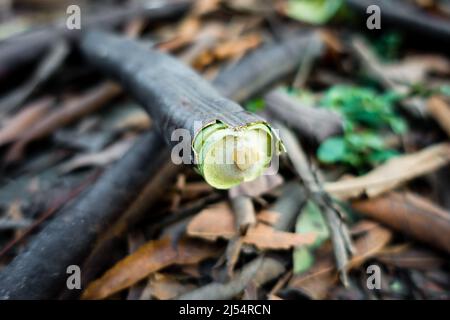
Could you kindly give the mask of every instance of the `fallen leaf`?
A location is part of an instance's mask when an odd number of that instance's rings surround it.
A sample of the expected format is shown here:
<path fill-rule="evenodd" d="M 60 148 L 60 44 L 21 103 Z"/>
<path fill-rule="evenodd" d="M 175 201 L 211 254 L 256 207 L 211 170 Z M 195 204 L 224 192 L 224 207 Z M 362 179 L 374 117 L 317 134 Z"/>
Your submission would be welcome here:
<path fill-rule="evenodd" d="M 450 215 L 448 212 L 416 194 L 392 192 L 387 194 L 373 199 L 353 201 L 351 206 L 359 212 L 394 229 L 409 235 L 415 239 L 426 242 L 447 252 L 450 253 Z"/>
<path fill-rule="evenodd" d="M 239 196 L 257 197 L 262 195 L 274 189 L 282 184 L 284 180 L 281 175 L 277 174 L 273 175 L 263 175 L 254 180 L 247 182 L 242 183 L 235 187 L 230 190 L 229 195 L 231 198 Z"/>
<path fill-rule="evenodd" d="M 199 54 L 193 59 L 192 64 L 196 69 L 201 70 L 216 61 L 231 59 L 237 59 L 242 56 L 248 51 L 260 45 L 262 41 L 260 34 L 247 34 L 249 35 L 242 36 L 235 39 L 219 42 L 210 48 L 203 51 Z"/>
<path fill-rule="evenodd" d="M 412 247 L 409 247 L 399 252 L 390 252 L 382 253 L 376 258 L 385 264 L 401 268 L 424 270 L 433 270 L 440 267 L 445 263 L 445 259 L 432 252 L 431 250 L 420 249 Z"/>
<path fill-rule="evenodd" d="M 299 234 L 275 230 L 275 229 L 271 227 L 264 224 L 258 224 L 254 227 L 249 228 L 246 234 L 243 238 L 243 243 L 253 245 L 258 248 L 262 250 L 285 250 L 289 249 L 293 247 L 305 245 L 313 243 L 316 238 L 315 234 L 311 233 Z"/>
<path fill-rule="evenodd" d="M 147 113 L 143 111 L 139 112 L 133 112 L 129 114 L 125 117 L 120 120 L 114 127 L 116 129 L 122 130 L 127 129 L 132 129 L 141 131 L 149 129 L 151 125 L 151 120 Z"/>
<path fill-rule="evenodd" d="M 241 55 L 245 53 L 249 50 L 254 48 L 260 45 L 262 40 L 260 34 L 248 34 L 237 39 L 228 41 L 227 42 L 223 42 L 217 45 L 214 49 L 214 55 L 216 59 L 221 60 L 233 58 Z"/>
<path fill-rule="evenodd" d="M 118 262 L 101 277 L 90 284 L 83 293 L 82 299 L 103 299 L 132 285 L 143 279 L 152 273 L 174 264 L 192 264 L 197 263 L 207 258 L 216 256 L 219 252 L 215 246 L 192 240 L 184 239 L 175 245 L 169 237 L 158 240 L 152 240 L 142 246 L 136 251 Z"/>
<path fill-rule="evenodd" d="M 264 223 L 271 226 L 274 226 L 278 220 L 280 215 L 280 213 L 273 211 L 268 210 L 264 210 L 260 212 L 259 212 L 257 216 L 257 220 L 260 222 Z"/>
<path fill-rule="evenodd" d="M 226 2 L 227 6 L 228 6 L 234 10 L 244 12 L 259 14 L 271 12 L 273 12 L 275 2 L 270 1 L 250 0 L 227 0 Z"/>
<path fill-rule="evenodd" d="M 183 20 L 180 24 L 175 37 L 168 41 L 160 44 L 158 48 L 163 51 L 173 51 L 181 48 L 182 47 L 187 45 L 193 41 L 196 37 L 199 31 L 200 27 L 200 22 L 197 16 L 190 16 Z"/>
<path fill-rule="evenodd" d="M 21 159 L 27 145 L 33 141 L 40 139 L 52 133 L 57 129 L 65 126 L 93 112 L 98 110 L 121 93 L 121 88 L 117 84 L 110 82 L 105 82 L 82 94 L 74 98 L 69 99 L 65 101 L 46 117 L 42 118 L 32 126 L 28 128 L 12 146 L 8 151 L 4 161 L 7 163 L 13 163 Z"/>
<path fill-rule="evenodd" d="M 196 287 L 191 284 L 183 284 L 171 276 L 157 273 L 152 277 L 150 278 L 140 298 L 142 300 L 148 300 L 154 298 L 161 300 L 167 300 L 172 299 L 184 293 L 194 290 Z"/>
<path fill-rule="evenodd" d="M 194 15 L 204 15 L 212 12 L 218 9 L 218 8 L 220 4 L 220 0 L 199 0 L 201 1 L 196 1 L 194 5 L 193 12 Z"/>
<path fill-rule="evenodd" d="M 219 238 L 230 239 L 238 235 L 234 220 L 234 216 L 228 204 L 223 202 L 203 210 L 192 219 L 187 228 L 187 235 L 213 241 Z M 301 235 L 293 233 L 280 231 L 259 222 L 257 225 L 249 228 L 245 236 L 242 237 L 242 243 L 253 245 L 262 250 L 266 250 L 270 249 L 275 250 L 288 249 L 293 247 L 312 243 L 315 239 L 315 235 L 311 233 Z"/>
<path fill-rule="evenodd" d="M 317 261 L 310 270 L 302 274 L 294 276 L 289 283 L 289 287 L 295 288 L 304 292 L 313 299 L 324 299 L 328 294 L 330 289 L 338 279 L 338 275 L 336 269 L 334 259 L 330 249 L 328 254 L 317 260 Z M 363 235 L 354 242 L 355 254 L 349 262 L 346 268 L 351 269 L 359 267 L 367 260 L 377 255 L 391 240 L 392 234 L 389 230 L 379 225 L 370 229 Z"/>
<path fill-rule="evenodd" d="M 222 202 L 209 207 L 203 210 L 194 217 L 187 226 L 187 235 L 195 237 L 202 238 L 207 240 L 214 241 L 219 238 L 230 239 L 234 237 L 237 233 L 234 216 L 228 203 Z"/>
<path fill-rule="evenodd" d="M 90 153 L 78 155 L 70 160 L 61 165 L 59 169 L 62 173 L 66 173 L 82 167 L 89 166 L 104 166 L 122 157 L 126 152 L 133 144 L 135 140 L 135 137 L 122 140 L 97 153 Z"/>
<path fill-rule="evenodd" d="M 329 238 L 329 231 L 320 209 L 313 201 L 308 201 L 306 205 L 305 205 L 297 219 L 295 230 L 296 234 L 302 234 L 313 233 L 317 235 L 316 239 L 312 244 L 298 248 L 295 248 L 293 254 L 293 268 L 295 274 L 307 271 L 314 263 L 314 257 L 312 251 L 320 246 L 325 241 Z"/>
<path fill-rule="evenodd" d="M 410 180 L 438 169 L 448 164 L 450 160 L 450 143 L 441 143 L 424 149 L 418 152 L 394 158 L 365 175 L 334 182 L 325 183 L 324 189 L 337 198 L 342 199 L 356 198 L 364 194 L 371 198 L 391 190 Z"/>
<path fill-rule="evenodd" d="M 429 99 L 427 103 L 427 109 L 430 114 L 446 133 L 450 138 L 450 107 L 449 102 L 445 101 L 443 97 L 434 96 Z"/>
<path fill-rule="evenodd" d="M 450 63 L 445 57 L 437 55 L 416 55 L 414 56 L 407 57 L 399 62 L 386 64 L 382 64 L 383 71 L 386 77 L 387 77 L 393 81 L 404 84 L 413 84 L 426 81 L 426 77 L 429 73 L 436 72 L 443 74 L 448 74 L 450 71 Z"/>
<path fill-rule="evenodd" d="M 30 105 L 25 107 L 16 115 L 12 118 L 7 121 L 0 131 L 0 146 L 13 141 L 21 136 L 23 132 L 44 116 L 49 110 L 55 99 L 47 97 L 34 102 Z"/>

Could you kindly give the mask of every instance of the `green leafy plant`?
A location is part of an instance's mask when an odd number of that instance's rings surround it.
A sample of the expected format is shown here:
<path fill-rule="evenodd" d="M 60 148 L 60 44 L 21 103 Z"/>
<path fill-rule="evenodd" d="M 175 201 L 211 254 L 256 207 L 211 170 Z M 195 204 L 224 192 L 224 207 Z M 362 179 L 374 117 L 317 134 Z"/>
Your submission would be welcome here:
<path fill-rule="evenodd" d="M 314 233 L 316 236 L 316 240 L 312 244 L 299 247 L 294 249 L 293 256 L 294 274 L 302 273 L 308 270 L 314 264 L 314 258 L 313 251 L 322 245 L 329 237 L 329 232 L 326 224 L 323 218 L 320 208 L 312 201 L 308 201 L 297 219 L 295 229 L 296 233 L 301 234 Z"/>
<path fill-rule="evenodd" d="M 386 61 L 391 61 L 399 58 L 400 54 L 400 50 L 403 42 L 403 39 L 400 33 L 396 32 L 385 32 L 380 37 L 373 41 L 373 47 L 378 56 L 382 59 Z"/>
<path fill-rule="evenodd" d="M 324 95 L 320 102 L 321 107 L 333 109 L 342 115 L 344 120 L 344 133 L 342 136 L 332 137 L 324 141 L 318 148 L 317 155 L 321 162 L 331 164 L 336 163 L 340 163 L 361 169 L 381 163 L 398 154 L 396 150 L 391 149 L 387 147 L 381 134 L 380 133 L 386 130 L 390 130 L 396 134 L 403 134 L 407 129 L 406 123 L 394 110 L 394 106 L 400 97 L 392 93 L 382 94 L 377 94 L 374 90 L 367 88 L 344 86 L 335 86 L 328 90 Z"/>
<path fill-rule="evenodd" d="M 342 0 L 289 0 L 287 4 L 287 14 L 292 18 L 304 22 L 312 24 L 323 24 L 327 22 L 337 13 L 343 2 Z"/>
<path fill-rule="evenodd" d="M 257 112 L 264 109 L 265 107 L 265 101 L 261 98 L 254 98 L 247 102 L 244 107 L 245 107 L 245 109 L 251 112 Z"/>

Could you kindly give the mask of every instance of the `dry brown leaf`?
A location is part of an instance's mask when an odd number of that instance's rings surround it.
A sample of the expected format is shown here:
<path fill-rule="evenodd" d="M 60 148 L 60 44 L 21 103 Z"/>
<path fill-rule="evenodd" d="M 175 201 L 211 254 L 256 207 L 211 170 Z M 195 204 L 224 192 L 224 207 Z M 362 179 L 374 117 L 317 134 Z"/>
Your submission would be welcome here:
<path fill-rule="evenodd" d="M 359 212 L 392 228 L 411 236 L 415 239 L 426 242 L 450 253 L 450 214 L 443 209 L 437 206 L 425 199 L 417 195 L 410 193 L 402 193 L 392 192 L 385 195 L 372 199 L 356 201 L 352 202 L 352 207 Z"/>
<path fill-rule="evenodd" d="M 284 180 L 282 176 L 278 174 L 273 175 L 263 175 L 251 181 L 242 183 L 239 185 L 233 188 L 229 191 L 229 195 L 231 198 L 239 196 L 257 197 L 262 195 L 274 189 L 282 184 Z"/>
<path fill-rule="evenodd" d="M 12 163 L 21 159 L 27 145 L 34 140 L 40 139 L 52 133 L 57 129 L 67 125 L 99 109 L 122 92 L 120 87 L 116 84 L 111 82 L 105 82 L 91 89 L 79 96 L 66 100 L 63 104 L 56 108 L 48 116 L 41 119 L 32 126 L 28 128 L 12 146 L 8 151 L 4 161 L 7 163 Z"/>
<path fill-rule="evenodd" d="M 221 0 L 198 0 L 200 1 L 196 1 L 193 10 L 193 14 L 198 16 L 207 14 L 212 12 L 218 9 Z"/>
<path fill-rule="evenodd" d="M 82 299 L 103 299 L 132 285 L 143 279 L 152 273 L 174 264 L 192 264 L 197 263 L 207 258 L 216 256 L 219 252 L 215 246 L 196 241 L 184 239 L 175 245 L 169 237 L 158 240 L 152 240 L 140 247 L 137 251 L 118 262 L 100 278 L 90 283 L 82 295 Z"/>
<path fill-rule="evenodd" d="M 219 60 L 229 59 L 243 54 L 249 50 L 259 46 L 262 40 L 260 34 L 249 34 L 237 39 L 228 41 L 227 42 L 223 42 L 217 45 L 214 49 L 214 56 Z"/>
<path fill-rule="evenodd" d="M 355 253 L 351 260 L 349 261 L 348 268 L 352 269 L 360 267 L 364 262 L 370 258 L 374 257 L 389 243 L 392 237 L 392 232 L 380 225 L 377 227 L 372 229 L 360 238 L 357 239 L 354 245 L 355 249 Z"/>
<path fill-rule="evenodd" d="M 294 276 L 289 283 L 290 287 L 299 289 L 314 299 L 322 299 L 326 297 L 330 289 L 338 279 L 338 277 L 331 251 L 329 254 L 318 260 L 308 272 Z M 362 237 L 361 235 L 354 243 L 355 253 L 347 267 L 348 269 L 357 268 L 367 260 L 377 255 L 390 241 L 392 234 L 389 230 L 379 225 L 369 229 Z"/>
<path fill-rule="evenodd" d="M 383 71 L 387 77 L 393 81 L 400 83 L 412 84 L 426 81 L 426 76 L 430 73 L 434 72 L 444 74 L 448 74 L 450 71 L 450 62 L 444 57 L 436 55 L 417 55 L 403 59 L 399 62 L 381 65 L 383 66 Z"/>
<path fill-rule="evenodd" d="M 228 203 L 226 202 L 221 202 L 221 203 L 211 206 L 203 210 L 194 217 L 187 226 L 187 234 L 190 236 L 202 238 L 207 240 L 214 241 L 219 238 L 232 239 L 237 233 L 234 216 Z"/>
<path fill-rule="evenodd" d="M 429 99 L 427 103 L 427 109 L 430 114 L 446 133 L 450 138 L 450 106 L 442 97 L 434 96 Z"/>
<path fill-rule="evenodd" d="M 213 187 L 207 183 L 203 181 L 199 182 L 194 182 L 186 183 L 186 184 L 182 190 L 178 190 L 182 195 L 183 198 L 187 199 L 191 199 L 196 198 L 202 195 L 210 193 L 214 191 Z"/>
<path fill-rule="evenodd" d="M 225 1 L 227 5 L 228 6 L 234 10 L 239 11 L 252 13 L 257 14 L 261 14 L 271 12 L 275 11 L 274 10 L 274 5 L 277 3 L 274 1 L 270 1 L 250 0 L 227 0 Z"/>
<path fill-rule="evenodd" d="M 203 210 L 192 219 L 187 228 L 188 235 L 214 241 L 220 238 L 231 239 L 238 235 L 236 228 L 233 214 L 228 204 L 224 202 Z M 266 250 L 271 249 L 275 250 L 288 249 L 297 246 L 313 243 L 315 238 L 314 234 L 307 234 L 303 235 L 275 230 L 271 227 L 261 223 L 249 228 L 246 234 L 242 239 L 243 243 L 253 245 L 262 250 Z"/>
<path fill-rule="evenodd" d="M 266 210 L 262 210 L 257 216 L 257 220 L 268 225 L 272 225 L 271 226 L 275 225 L 279 218 L 280 214 L 280 213 L 274 211 Z"/>
<path fill-rule="evenodd" d="M 201 70 L 215 61 L 219 61 L 229 59 L 236 59 L 240 57 L 245 54 L 249 50 L 255 48 L 260 45 L 262 40 L 260 34 L 248 34 L 250 35 L 243 36 L 239 38 L 219 43 L 212 48 L 201 53 L 194 59 L 192 63 L 195 68 Z"/>
<path fill-rule="evenodd" d="M 82 167 L 89 166 L 104 166 L 122 157 L 126 152 L 133 144 L 135 140 L 135 137 L 122 140 L 97 153 L 90 153 L 78 155 L 77 156 L 61 165 L 59 169 L 62 173 L 66 173 Z"/>
<path fill-rule="evenodd" d="M 49 110 L 54 101 L 54 99 L 50 97 L 47 97 L 34 102 L 31 105 L 27 106 L 15 116 L 6 122 L 6 124 L 1 128 L 0 133 L 0 146 L 15 140 L 23 134 L 23 132 L 44 116 Z"/>
<path fill-rule="evenodd" d="M 385 264 L 390 265 L 397 267 L 403 268 L 423 270 L 432 270 L 438 268 L 444 264 L 446 260 L 429 250 L 418 249 L 413 247 L 406 247 L 405 249 L 398 252 L 394 250 L 391 252 L 387 252 L 383 251 L 377 258 Z"/>
<path fill-rule="evenodd" d="M 365 194 L 369 197 L 374 197 L 391 190 L 410 180 L 438 169 L 448 164 L 450 160 L 450 143 L 441 143 L 424 149 L 418 152 L 394 158 L 365 175 L 334 182 L 329 182 L 324 185 L 325 190 L 334 196 L 340 199 L 346 199 L 355 198 Z"/>
<path fill-rule="evenodd" d="M 151 120 L 147 113 L 142 110 L 138 110 L 140 111 L 132 112 L 133 113 L 127 115 L 116 124 L 114 125 L 114 129 L 124 130 L 126 129 L 130 129 L 137 130 L 141 131 L 149 129 L 151 125 Z"/>
<path fill-rule="evenodd" d="M 159 45 L 158 48 L 163 51 L 173 51 L 187 45 L 195 39 L 199 31 L 200 27 L 200 22 L 197 16 L 190 16 L 181 22 L 175 37 L 172 39 Z"/>
<path fill-rule="evenodd" d="M 246 234 L 243 238 L 243 243 L 253 245 L 258 248 L 262 250 L 286 250 L 296 246 L 300 246 L 304 245 L 311 244 L 315 241 L 316 236 L 312 233 L 306 234 L 299 234 L 275 230 L 275 229 L 271 227 L 264 224 L 258 224 L 254 227 L 249 228 Z"/>
<path fill-rule="evenodd" d="M 151 298 L 156 298 L 160 300 L 167 300 L 172 299 L 181 294 L 194 290 L 196 286 L 189 284 L 183 284 L 178 281 L 173 277 L 167 275 L 156 273 L 149 281 L 141 296 L 140 300 L 147 300 Z"/>
<path fill-rule="evenodd" d="M 336 53 L 341 54 L 345 51 L 341 40 L 337 34 L 330 30 L 324 29 L 319 31 L 319 34 L 321 38 L 327 47 Z"/>

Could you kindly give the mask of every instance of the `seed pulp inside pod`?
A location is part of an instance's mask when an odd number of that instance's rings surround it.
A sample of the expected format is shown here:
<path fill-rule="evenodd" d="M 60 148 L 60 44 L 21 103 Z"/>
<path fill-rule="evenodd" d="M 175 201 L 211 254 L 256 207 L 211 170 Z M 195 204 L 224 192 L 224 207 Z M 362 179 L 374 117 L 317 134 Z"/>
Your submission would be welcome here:
<path fill-rule="evenodd" d="M 202 129 L 195 138 L 193 143 L 194 153 L 197 161 L 198 169 L 208 183 L 214 187 L 220 189 L 228 189 L 245 181 L 249 181 L 253 180 L 262 174 L 269 166 L 275 150 L 278 146 L 278 142 L 271 129 L 266 123 L 256 123 L 240 128 L 231 128 L 222 123 L 218 122 Z"/>

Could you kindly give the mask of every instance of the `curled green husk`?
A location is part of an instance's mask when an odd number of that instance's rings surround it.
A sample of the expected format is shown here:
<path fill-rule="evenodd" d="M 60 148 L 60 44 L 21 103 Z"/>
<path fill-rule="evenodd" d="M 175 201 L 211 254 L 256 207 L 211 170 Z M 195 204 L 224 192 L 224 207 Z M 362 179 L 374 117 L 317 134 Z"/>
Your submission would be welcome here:
<path fill-rule="evenodd" d="M 273 156 L 285 150 L 282 144 L 278 137 L 268 124 L 264 123 L 256 123 L 250 124 L 244 127 L 232 128 L 221 122 L 217 122 L 203 128 L 195 137 L 193 143 L 194 154 L 198 170 L 209 184 L 218 189 L 228 189 L 243 182 L 253 180 L 263 174 L 265 170 L 269 167 Z"/>

